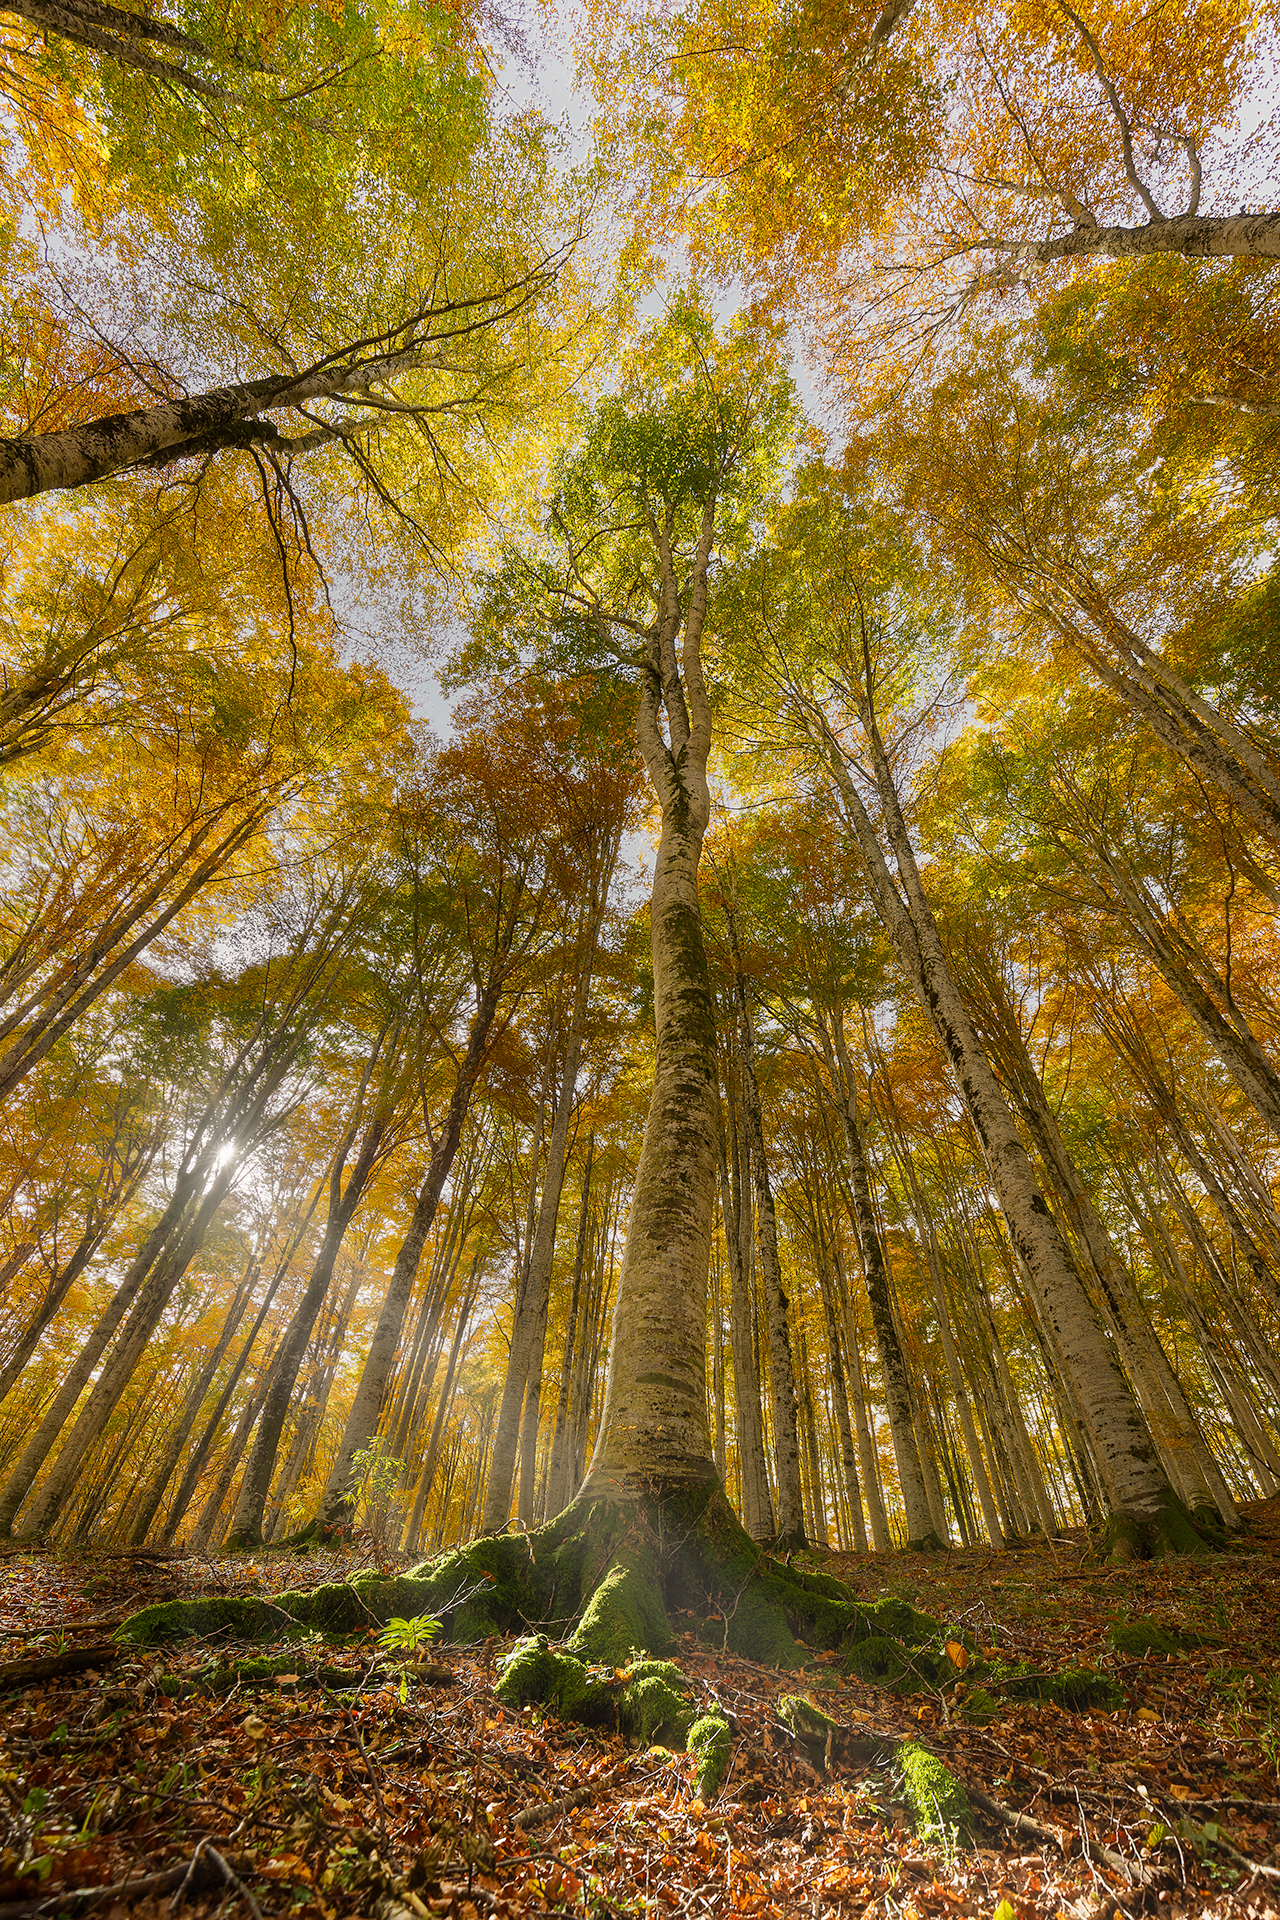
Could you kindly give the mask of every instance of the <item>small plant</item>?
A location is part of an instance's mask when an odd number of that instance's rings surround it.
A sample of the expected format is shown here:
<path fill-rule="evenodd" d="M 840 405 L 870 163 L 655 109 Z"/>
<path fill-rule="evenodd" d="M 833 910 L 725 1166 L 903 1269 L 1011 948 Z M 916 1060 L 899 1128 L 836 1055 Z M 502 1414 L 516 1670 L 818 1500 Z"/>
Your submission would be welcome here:
<path fill-rule="evenodd" d="M 367 1447 L 353 1454 L 351 1490 L 343 1497 L 350 1511 L 352 1527 L 364 1527 L 376 1546 L 385 1546 L 389 1508 L 403 1473 L 403 1461 L 389 1454 L 381 1437 L 375 1437 Z"/>
<path fill-rule="evenodd" d="M 440 1631 L 440 1620 L 431 1615 L 422 1614 L 406 1618 L 395 1616 L 388 1621 L 378 1636 L 378 1643 L 385 1651 L 407 1653 L 417 1656 L 420 1650 L 436 1638 Z"/>

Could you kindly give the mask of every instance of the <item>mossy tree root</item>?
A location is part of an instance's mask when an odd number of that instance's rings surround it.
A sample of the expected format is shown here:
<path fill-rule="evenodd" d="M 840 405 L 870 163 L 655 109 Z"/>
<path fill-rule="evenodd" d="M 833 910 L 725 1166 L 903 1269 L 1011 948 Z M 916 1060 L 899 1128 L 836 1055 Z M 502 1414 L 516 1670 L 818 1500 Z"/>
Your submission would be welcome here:
<path fill-rule="evenodd" d="M 1100 1536 L 1096 1549 L 1100 1558 L 1114 1564 L 1177 1555 L 1203 1556 L 1222 1549 L 1226 1542 L 1225 1530 L 1216 1511 L 1211 1516 L 1202 1510 L 1194 1517 L 1171 1490 L 1154 1512 L 1142 1514 L 1120 1511 L 1109 1516 Z"/>

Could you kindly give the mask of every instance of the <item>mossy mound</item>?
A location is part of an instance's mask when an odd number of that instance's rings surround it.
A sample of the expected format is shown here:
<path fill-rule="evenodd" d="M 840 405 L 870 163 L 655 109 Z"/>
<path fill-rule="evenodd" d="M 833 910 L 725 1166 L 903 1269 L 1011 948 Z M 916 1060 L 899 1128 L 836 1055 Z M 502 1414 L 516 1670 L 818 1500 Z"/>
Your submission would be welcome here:
<path fill-rule="evenodd" d="M 620 1669 L 592 1667 L 566 1648 L 553 1647 L 545 1635 L 522 1637 L 504 1658 L 494 1691 L 504 1703 L 516 1709 L 535 1704 L 550 1709 L 565 1719 L 592 1725 L 610 1725 L 635 1741 L 659 1740 L 677 1748 L 683 1747 L 692 1716 L 687 1682 L 680 1668 L 671 1662 L 636 1657 Z"/>
<path fill-rule="evenodd" d="M 637 1651 L 662 1652 L 674 1644 L 654 1557 L 639 1546 L 620 1551 L 593 1589 L 578 1626 L 568 1644 L 600 1664 L 624 1665 Z"/>
<path fill-rule="evenodd" d="M 914 1656 L 898 1641 L 883 1635 L 873 1635 L 855 1642 L 846 1650 L 843 1663 L 847 1672 L 866 1682 L 900 1692 L 908 1692 L 921 1683 L 922 1675 L 918 1669 L 919 1653 Z"/>
<path fill-rule="evenodd" d="M 1068 1711 L 1117 1710 L 1126 1704 L 1122 1686 L 1110 1676 L 1085 1668 L 1066 1668 L 1055 1674 L 1032 1672 L 1010 1673 L 1001 1682 L 1004 1691 L 1013 1699 L 1044 1701 Z"/>
<path fill-rule="evenodd" d="M 1138 1656 L 1149 1654 L 1170 1655 L 1215 1644 L 1212 1636 L 1150 1621 L 1115 1622 L 1108 1633 L 1109 1642 L 1117 1652 Z"/>
<path fill-rule="evenodd" d="M 696 1795 L 705 1803 L 712 1801 L 718 1793 L 727 1771 L 732 1749 L 732 1733 L 727 1721 L 719 1715 L 711 1714 L 698 1717 L 689 1728 L 686 1742 L 688 1751 L 694 1755 L 697 1762 L 694 1782 Z"/>
<path fill-rule="evenodd" d="M 551 1706 L 565 1719 L 576 1717 L 576 1709 L 587 1701 L 593 1689 L 586 1665 L 571 1654 L 552 1648 L 545 1634 L 520 1638 L 504 1658 L 493 1691 L 505 1704 L 516 1709 L 533 1704 Z"/>
<path fill-rule="evenodd" d="M 1109 1517 L 1098 1539 L 1096 1550 L 1100 1557 L 1114 1564 L 1175 1555 L 1203 1556 L 1221 1549 L 1225 1536 L 1219 1516 L 1198 1522 L 1170 1489 L 1154 1512 L 1146 1514 L 1119 1512 Z"/>
<path fill-rule="evenodd" d="M 365 1680 L 365 1674 L 357 1669 L 308 1662 L 295 1655 L 258 1658 L 223 1664 L 213 1664 L 197 1670 L 189 1676 L 191 1686 L 200 1691 L 218 1693 L 241 1687 L 273 1687 L 292 1678 L 301 1683 L 342 1690 L 356 1688 Z"/>
<path fill-rule="evenodd" d="M 775 1709 L 778 1718 L 805 1752 L 806 1757 L 820 1774 L 826 1771 L 838 1749 L 839 1737 L 842 1731 L 839 1725 L 810 1699 L 799 1695 L 784 1695 L 779 1698 Z"/>
<path fill-rule="evenodd" d="M 974 1829 L 974 1813 L 963 1785 L 934 1753 L 914 1742 L 906 1742 L 899 1750 L 898 1759 L 901 1772 L 901 1795 L 913 1814 L 918 1834 L 922 1839 L 939 1841 L 948 1845 L 972 1839 Z"/>
<path fill-rule="evenodd" d="M 679 1667 L 668 1661 L 639 1660 L 623 1671 L 621 1689 L 617 1697 L 619 1724 L 624 1733 L 640 1740 L 651 1739 L 677 1750 L 682 1749 L 693 1717 L 689 1705 L 688 1682 Z"/>
<path fill-rule="evenodd" d="M 900 1597 L 886 1596 L 877 1602 L 859 1604 L 858 1611 L 868 1634 L 895 1639 L 909 1646 L 923 1646 L 940 1633 L 940 1621 L 920 1611 Z"/>

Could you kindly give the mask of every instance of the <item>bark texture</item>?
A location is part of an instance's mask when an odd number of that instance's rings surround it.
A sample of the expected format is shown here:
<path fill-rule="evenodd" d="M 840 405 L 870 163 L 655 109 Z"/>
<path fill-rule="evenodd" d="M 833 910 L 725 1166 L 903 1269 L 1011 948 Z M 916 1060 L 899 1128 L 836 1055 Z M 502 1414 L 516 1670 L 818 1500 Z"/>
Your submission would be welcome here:
<path fill-rule="evenodd" d="M 596 1449 L 579 1498 L 640 1499 L 651 1486 L 715 1483 L 705 1379 L 707 1292 L 716 1168 L 717 1087 L 714 1018 L 703 944 L 697 878 L 710 807 L 706 773 L 712 719 L 702 674 L 701 641 L 707 606 L 707 568 L 714 536 L 715 505 L 706 503 L 685 610 L 682 606 L 672 550 L 674 511 L 653 528 L 659 561 L 660 601 L 647 642 L 637 733 L 646 769 L 661 810 L 661 832 L 654 870 L 651 923 L 656 1039 L 655 1072 L 619 1280 L 605 1401 Z"/>

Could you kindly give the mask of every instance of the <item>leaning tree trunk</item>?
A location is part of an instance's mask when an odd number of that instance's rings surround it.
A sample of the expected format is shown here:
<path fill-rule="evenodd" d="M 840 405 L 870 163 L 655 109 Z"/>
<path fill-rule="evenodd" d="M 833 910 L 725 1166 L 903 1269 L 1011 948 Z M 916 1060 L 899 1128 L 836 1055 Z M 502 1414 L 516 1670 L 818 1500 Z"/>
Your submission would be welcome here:
<path fill-rule="evenodd" d="M 241 1285 L 226 1316 L 220 1335 L 191 1384 L 182 1413 L 167 1438 L 148 1488 L 136 1508 L 129 1503 L 133 1522 L 128 1544 L 136 1548 L 144 1544 L 187 1441 L 196 1423 L 212 1382 L 239 1325 L 257 1278 L 257 1262 L 251 1258 Z"/>
<path fill-rule="evenodd" d="M 265 1509 L 283 1430 L 291 1407 L 295 1385 L 315 1324 L 328 1293 L 342 1244 L 367 1184 L 378 1164 L 389 1120 L 384 1102 L 379 1103 L 367 1126 L 356 1157 L 343 1187 L 343 1174 L 355 1134 L 354 1118 L 338 1148 L 328 1174 L 329 1202 L 324 1235 L 301 1299 L 296 1306 L 284 1342 L 274 1364 L 226 1544 L 230 1550 L 260 1545 Z"/>
<path fill-rule="evenodd" d="M 945 1049 L 982 1146 L 1014 1246 L 1030 1280 L 1039 1307 L 1070 1370 L 1110 1488 L 1110 1538 L 1120 1556 L 1151 1549 L 1203 1550 L 1203 1541 L 1162 1470 L 1144 1422 L 1044 1200 L 1007 1103 L 979 1041 L 951 971 L 916 864 L 899 797 L 873 713 L 862 715 L 869 742 L 883 826 L 897 866 L 898 880 L 891 873 L 873 823 L 855 787 L 839 743 L 822 722 L 822 748 L 849 825 L 858 842 L 876 906 L 925 1013 Z"/>
<path fill-rule="evenodd" d="M 26 1528 L 36 1536 L 48 1533 L 78 1483 L 84 1461 L 101 1438 L 111 1416 L 123 1396 L 172 1295 L 199 1248 L 234 1178 L 237 1163 L 229 1160 L 203 1197 L 194 1219 L 158 1263 L 137 1296 L 116 1343 L 47 1476 L 28 1509 Z"/>
<path fill-rule="evenodd" d="M 1141 1397 L 1151 1431 L 1174 1483 L 1193 1514 L 1215 1510 L 1228 1528 L 1240 1524 L 1234 1503 L 1148 1317 L 1134 1282 L 1092 1200 L 1064 1140 L 1003 985 L 983 954 L 971 955 L 972 970 L 981 987 L 980 1015 L 986 1027 L 994 1058 L 1024 1114 L 1052 1185 L 1057 1188 L 1068 1218 L 1096 1276 L 1104 1311 Z"/>

